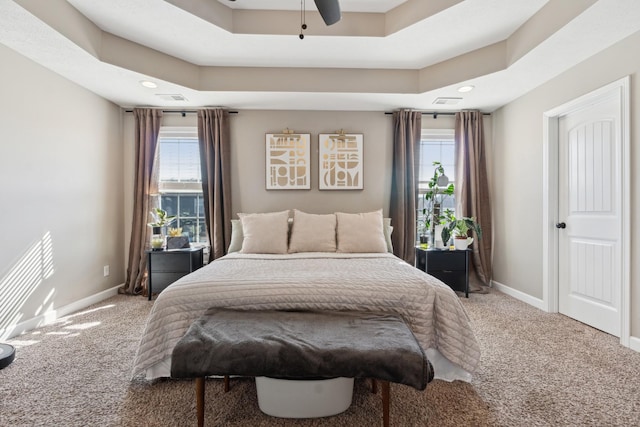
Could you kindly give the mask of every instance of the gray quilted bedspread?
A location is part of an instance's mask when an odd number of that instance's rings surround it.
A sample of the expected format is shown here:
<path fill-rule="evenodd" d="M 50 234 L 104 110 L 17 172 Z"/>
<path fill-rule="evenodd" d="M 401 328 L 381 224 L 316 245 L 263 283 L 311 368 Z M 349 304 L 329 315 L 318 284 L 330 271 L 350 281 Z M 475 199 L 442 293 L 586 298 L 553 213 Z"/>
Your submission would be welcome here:
<path fill-rule="evenodd" d="M 265 255 L 231 254 L 217 260 L 175 282 L 159 294 L 150 313 L 135 357 L 132 376 L 136 376 L 162 361 L 170 360 L 173 349 L 192 323 L 211 307 L 224 307 L 239 310 L 309 310 L 356 311 L 393 313 L 401 315 L 410 327 L 423 349 L 434 348 L 455 365 L 473 374 L 480 358 L 480 351 L 465 311 L 457 295 L 448 286 L 390 254 L 349 254 L 307 253 L 286 255 Z"/>

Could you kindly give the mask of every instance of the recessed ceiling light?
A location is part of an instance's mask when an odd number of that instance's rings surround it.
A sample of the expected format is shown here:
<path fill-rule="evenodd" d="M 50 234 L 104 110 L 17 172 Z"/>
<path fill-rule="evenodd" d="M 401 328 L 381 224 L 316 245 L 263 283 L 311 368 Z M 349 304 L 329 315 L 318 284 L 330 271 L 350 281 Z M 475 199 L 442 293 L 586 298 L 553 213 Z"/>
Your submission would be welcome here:
<path fill-rule="evenodd" d="M 468 86 L 463 86 L 459 88 L 458 87 L 458 92 L 463 93 L 469 92 L 473 90 L 475 87 L 472 85 L 466 85 Z"/>
<path fill-rule="evenodd" d="M 140 81 L 140 84 L 145 87 L 150 88 L 157 88 L 158 86 L 157 84 L 151 81 L 143 80 L 144 81 Z"/>

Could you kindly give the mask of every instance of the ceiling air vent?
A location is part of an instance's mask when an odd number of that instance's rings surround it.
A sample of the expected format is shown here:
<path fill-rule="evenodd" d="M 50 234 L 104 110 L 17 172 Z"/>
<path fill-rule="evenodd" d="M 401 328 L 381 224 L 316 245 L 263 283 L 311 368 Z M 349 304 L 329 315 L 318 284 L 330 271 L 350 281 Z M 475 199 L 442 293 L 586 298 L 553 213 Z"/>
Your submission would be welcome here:
<path fill-rule="evenodd" d="M 157 94 L 155 95 L 159 97 L 164 101 L 187 101 L 187 98 L 180 94 Z"/>
<path fill-rule="evenodd" d="M 457 97 L 439 97 L 434 100 L 433 104 L 440 105 L 455 105 L 459 103 L 462 99 L 463 98 Z"/>

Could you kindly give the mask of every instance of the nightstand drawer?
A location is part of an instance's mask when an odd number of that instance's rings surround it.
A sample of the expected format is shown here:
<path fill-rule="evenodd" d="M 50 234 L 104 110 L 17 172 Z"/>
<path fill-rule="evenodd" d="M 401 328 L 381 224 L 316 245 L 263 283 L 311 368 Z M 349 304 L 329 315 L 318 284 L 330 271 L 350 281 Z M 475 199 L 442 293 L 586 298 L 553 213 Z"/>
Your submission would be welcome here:
<path fill-rule="evenodd" d="M 163 272 L 155 272 L 152 279 L 153 283 L 152 282 L 154 292 L 159 292 L 177 280 L 186 275 L 184 272 L 171 272 L 167 273 Z"/>
<path fill-rule="evenodd" d="M 466 271 L 464 270 L 461 271 L 457 270 L 435 270 L 433 271 L 429 271 L 428 274 L 432 275 L 448 285 L 453 289 L 457 291 L 464 292 L 466 291 Z"/>
<path fill-rule="evenodd" d="M 153 260 L 151 267 L 151 272 L 186 272 L 190 271 L 190 257 L 178 252 L 174 253 L 166 253 L 166 252 L 159 255 L 152 253 L 151 256 Z"/>
<path fill-rule="evenodd" d="M 463 251 L 439 251 L 435 250 L 430 252 L 426 258 L 426 270 L 429 274 L 433 270 L 461 270 L 464 272 L 466 269 L 466 253 Z"/>

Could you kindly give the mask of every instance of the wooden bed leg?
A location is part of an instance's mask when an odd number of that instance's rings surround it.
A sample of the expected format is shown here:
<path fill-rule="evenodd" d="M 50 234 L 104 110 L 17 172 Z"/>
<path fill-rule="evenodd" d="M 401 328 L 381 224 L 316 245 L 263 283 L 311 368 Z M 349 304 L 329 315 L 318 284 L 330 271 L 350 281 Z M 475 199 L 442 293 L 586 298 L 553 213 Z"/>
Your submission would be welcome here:
<path fill-rule="evenodd" d="M 382 381 L 382 392 L 383 414 L 383 427 L 389 427 L 389 420 L 390 398 L 390 385 L 389 381 Z"/>
<path fill-rule="evenodd" d="M 372 378 L 371 381 L 371 390 L 373 394 L 376 394 L 377 392 L 377 382 L 375 378 Z"/>
<path fill-rule="evenodd" d="M 196 399 L 197 419 L 198 427 L 204 427 L 204 409 L 205 387 L 205 377 L 197 377 L 196 380 Z"/>
<path fill-rule="evenodd" d="M 226 375 L 224 377 L 224 391 L 225 393 L 229 391 L 230 386 L 229 377 L 230 376 Z"/>

